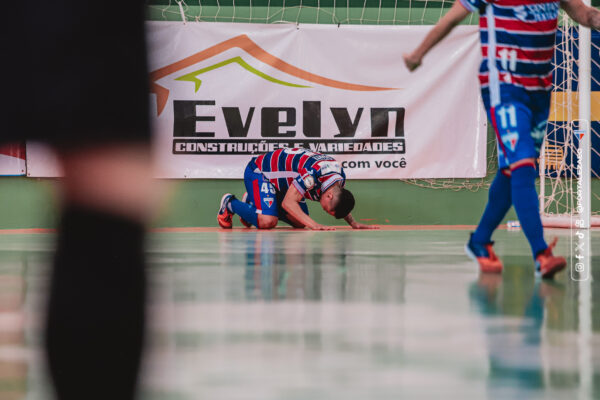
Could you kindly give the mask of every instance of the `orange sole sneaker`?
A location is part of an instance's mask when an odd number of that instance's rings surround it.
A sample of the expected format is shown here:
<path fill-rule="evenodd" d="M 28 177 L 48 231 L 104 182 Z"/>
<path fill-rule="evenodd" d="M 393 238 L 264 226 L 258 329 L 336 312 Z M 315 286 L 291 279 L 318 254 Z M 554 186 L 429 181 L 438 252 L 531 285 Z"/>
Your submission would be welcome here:
<path fill-rule="evenodd" d="M 487 243 L 482 245 L 474 242 L 470 239 L 465 247 L 465 251 L 469 257 L 477 262 L 482 273 L 492 273 L 497 274 L 501 273 L 503 269 L 503 265 L 501 261 L 497 256 L 493 250 L 493 242 Z"/>
<path fill-rule="evenodd" d="M 217 217 L 217 221 L 220 227 L 226 229 L 232 229 L 232 218 L 233 214 L 227 208 L 229 201 L 235 197 L 231 194 L 227 193 L 222 197 Z"/>
<path fill-rule="evenodd" d="M 558 238 L 555 238 L 545 250 L 537 255 L 535 263 L 536 269 L 540 274 L 543 279 L 552 279 L 556 273 L 561 271 L 561 270 L 565 269 L 567 263 L 565 258 L 560 256 L 554 256 L 552 250 L 556 245 Z"/>

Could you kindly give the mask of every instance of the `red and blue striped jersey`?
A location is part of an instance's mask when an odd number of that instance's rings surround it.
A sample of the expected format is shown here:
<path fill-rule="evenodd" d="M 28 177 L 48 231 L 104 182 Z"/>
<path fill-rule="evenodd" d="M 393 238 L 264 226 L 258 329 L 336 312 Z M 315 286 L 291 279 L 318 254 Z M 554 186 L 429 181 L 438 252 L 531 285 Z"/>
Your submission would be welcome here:
<path fill-rule="evenodd" d="M 345 174 L 340 164 L 332 157 L 324 154 L 312 152 L 302 148 L 284 148 L 258 156 L 253 160 L 259 171 L 280 191 L 285 193 L 292 184 L 306 198 L 312 200 L 319 200 L 322 194 L 334 184 L 339 181 L 342 187 L 345 183 Z"/>
<path fill-rule="evenodd" d="M 556 0 L 459 0 L 469 12 L 480 12 L 480 36 L 483 59 L 480 67 L 479 78 L 482 88 L 489 88 L 492 107 L 500 103 L 500 89 L 505 85 L 520 87 L 530 91 L 542 90 L 547 92 L 552 86 L 552 63 L 560 2 Z"/>

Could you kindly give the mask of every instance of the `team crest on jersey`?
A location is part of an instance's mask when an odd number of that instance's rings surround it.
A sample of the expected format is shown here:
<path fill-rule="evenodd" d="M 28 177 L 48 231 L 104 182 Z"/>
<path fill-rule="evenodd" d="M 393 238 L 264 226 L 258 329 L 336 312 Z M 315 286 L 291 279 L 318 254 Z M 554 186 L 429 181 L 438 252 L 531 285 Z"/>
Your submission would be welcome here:
<path fill-rule="evenodd" d="M 267 197 L 263 198 L 264 203 L 266 204 L 269 209 L 272 205 L 274 201 L 274 198 L 270 197 Z"/>
<path fill-rule="evenodd" d="M 307 174 L 303 176 L 302 179 L 307 190 L 311 190 L 315 185 L 315 181 L 313 176 L 309 174 Z"/>
<path fill-rule="evenodd" d="M 503 135 L 502 140 L 505 145 L 506 146 L 510 148 L 510 150 L 514 152 L 519 138 L 519 134 L 516 132 L 509 132 L 505 135 Z"/>

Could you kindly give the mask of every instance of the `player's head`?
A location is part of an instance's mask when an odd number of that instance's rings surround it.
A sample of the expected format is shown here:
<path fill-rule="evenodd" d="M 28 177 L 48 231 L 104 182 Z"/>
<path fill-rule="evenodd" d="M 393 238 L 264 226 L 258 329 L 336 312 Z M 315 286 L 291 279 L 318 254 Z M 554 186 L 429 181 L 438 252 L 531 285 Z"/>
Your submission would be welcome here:
<path fill-rule="evenodd" d="M 341 187 L 339 183 L 336 183 L 324 193 L 322 195 L 320 201 L 322 208 L 328 213 L 338 219 L 346 217 L 353 210 L 355 203 L 355 199 L 351 192 Z"/>

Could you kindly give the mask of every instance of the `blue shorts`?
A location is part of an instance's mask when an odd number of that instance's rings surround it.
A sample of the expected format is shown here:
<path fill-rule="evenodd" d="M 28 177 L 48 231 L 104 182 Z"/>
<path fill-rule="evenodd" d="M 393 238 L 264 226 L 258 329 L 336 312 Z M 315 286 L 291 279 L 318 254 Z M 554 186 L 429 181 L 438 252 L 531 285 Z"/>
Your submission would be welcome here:
<path fill-rule="evenodd" d="M 550 92 L 542 91 L 531 92 L 512 86 L 502 85 L 500 103 L 493 108 L 490 103 L 490 97 L 488 88 L 482 89 L 482 97 L 489 119 L 493 126 L 497 139 L 499 168 L 503 169 L 518 161 L 528 158 L 538 158 L 545 135 L 550 106 Z"/>
<path fill-rule="evenodd" d="M 244 182 L 248 196 L 246 202 L 256 207 L 259 214 L 273 216 L 286 223 L 293 225 L 287 217 L 287 212 L 281 206 L 286 192 L 277 191 L 275 187 L 258 169 L 254 161 L 250 161 L 245 170 L 244 175 Z M 299 204 L 301 208 L 307 215 L 309 214 L 307 205 L 304 199 Z"/>

